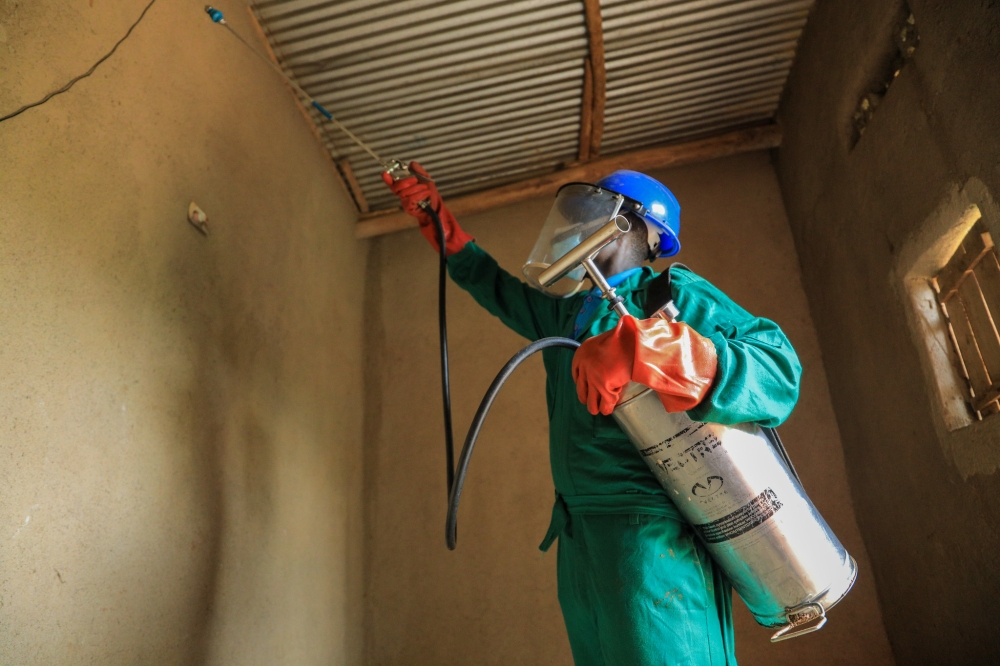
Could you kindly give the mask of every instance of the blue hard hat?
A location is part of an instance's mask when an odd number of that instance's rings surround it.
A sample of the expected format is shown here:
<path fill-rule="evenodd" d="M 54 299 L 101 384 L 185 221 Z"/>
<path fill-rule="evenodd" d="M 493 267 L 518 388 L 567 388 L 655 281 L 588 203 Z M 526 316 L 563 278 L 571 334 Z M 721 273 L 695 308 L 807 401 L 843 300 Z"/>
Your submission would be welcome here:
<path fill-rule="evenodd" d="M 658 235 L 658 242 L 654 234 L 650 233 L 650 248 L 660 257 L 668 257 L 677 254 L 680 249 L 679 235 L 680 225 L 680 207 L 676 198 L 668 188 L 658 181 L 645 174 L 628 170 L 618 170 L 597 181 L 596 186 L 609 190 L 633 200 L 632 212 L 637 214 L 646 222 L 648 229 Z"/>

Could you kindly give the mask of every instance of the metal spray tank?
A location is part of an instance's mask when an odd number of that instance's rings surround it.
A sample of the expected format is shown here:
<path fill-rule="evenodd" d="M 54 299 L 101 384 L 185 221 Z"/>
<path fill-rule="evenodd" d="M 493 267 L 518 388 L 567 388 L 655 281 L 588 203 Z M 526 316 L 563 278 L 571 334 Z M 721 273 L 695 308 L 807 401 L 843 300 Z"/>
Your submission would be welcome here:
<path fill-rule="evenodd" d="M 819 513 L 801 485 L 775 431 L 751 423 L 732 426 L 692 421 L 685 413 L 667 413 L 655 391 L 634 382 L 627 387 L 612 415 L 733 585 L 760 625 L 779 628 L 770 640 L 779 641 L 813 632 L 825 626 L 827 611 L 847 595 L 857 576 L 857 565 Z M 537 265 L 537 282 L 547 288 L 581 266 L 620 316 L 629 314 L 593 261 L 599 251 L 629 230 L 628 219 L 618 214 L 624 201 L 619 201 L 612 219 L 548 266 Z M 668 283 L 665 298 L 652 315 L 672 320 L 682 316 L 672 302 Z"/>

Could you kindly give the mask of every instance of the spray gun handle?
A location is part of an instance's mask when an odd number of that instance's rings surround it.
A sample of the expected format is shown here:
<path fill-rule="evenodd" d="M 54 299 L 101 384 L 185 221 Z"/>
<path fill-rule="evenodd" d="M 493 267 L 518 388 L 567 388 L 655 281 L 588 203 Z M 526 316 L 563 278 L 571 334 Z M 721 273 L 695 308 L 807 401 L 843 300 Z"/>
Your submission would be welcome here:
<path fill-rule="evenodd" d="M 388 173 L 394 182 L 398 182 L 398 181 L 413 175 L 411 171 L 402 163 L 399 160 L 393 159 L 385 166 L 387 167 L 385 173 Z"/>
<path fill-rule="evenodd" d="M 433 180 L 422 175 L 411 172 L 409 168 L 397 159 L 389 160 L 386 171 L 395 183 L 407 177 L 415 176 L 420 181 L 433 183 Z M 418 203 L 421 208 L 425 210 L 429 210 L 431 206 L 429 198 Z"/>

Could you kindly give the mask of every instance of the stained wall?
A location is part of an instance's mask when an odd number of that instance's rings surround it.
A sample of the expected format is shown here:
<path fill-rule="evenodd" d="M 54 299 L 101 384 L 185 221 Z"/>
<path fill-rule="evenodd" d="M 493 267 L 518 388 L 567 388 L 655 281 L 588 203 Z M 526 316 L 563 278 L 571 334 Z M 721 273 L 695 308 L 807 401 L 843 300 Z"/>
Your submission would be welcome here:
<path fill-rule="evenodd" d="M 443 543 L 446 506 L 436 309 L 437 259 L 416 230 L 373 240 L 367 282 L 366 511 L 368 566 L 366 578 L 366 658 L 371 665 L 572 664 L 556 595 L 554 547 L 547 555 L 537 551 L 552 511 L 553 489 L 548 466 L 544 373 L 540 359 L 529 361 L 514 374 L 494 404 L 480 438 L 462 497 L 457 551 L 449 552 Z M 793 343 L 805 367 L 800 403 L 781 431 L 809 494 L 860 565 L 857 587 L 831 614 L 830 624 L 819 633 L 787 643 L 769 644 L 770 631 L 757 626 L 740 601 L 736 600 L 737 654 L 741 664 L 893 664 L 883 627 L 870 563 L 858 529 L 848 490 L 840 435 L 830 401 L 824 367 L 775 173 L 767 153 L 761 152 L 655 174 L 673 189 L 682 205 L 682 251 L 677 258 L 720 287 L 750 311 L 779 322 Z M 448 290 L 453 403 L 458 448 L 480 399 L 501 366 L 525 344 L 451 283 Z M 550 206 L 550 200 L 534 200 L 467 217 L 461 224 L 508 270 L 518 274 Z"/>
<path fill-rule="evenodd" d="M 365 248 L 352 240 L 354 208 L 283 84 L 204 14 L 202 2 L 158 0 L 117 53 L 67 93 L 0 125 L 0 664 L 360 664 L 361 628 L 361 322 Z M 124 33 L 145 2 L 42 1 L 0 3 L 0 115 L 42 95 L 86 69 Z M 235 29 L 253 39 L 243 3 L 219 2 Z M 210 233 L 203 237 L 185 218 L 192 199 L 208 213 Z"/>
<path fill-rule="evenodd" d="M 920 338 L 914 336 L 898 268 L 928 231 L 928 223 L 950 199 L 977 188 L 993 199 L 1000 193 L 1000 17 L 993 3 L 910 1 L 920 41 L 912 61 L 901 69 L 857 144 L 852 145 L 851 116 L 892 44 L 902 4 L 890 1 L 830 2 L 820 0 L 807 26 L 780 113 L 786 136 L 778 159 L 778 172 L 828 373 L 859 525 L 868 546 L 890 640 L 900 664 L 1000 663 L 996 603 L 1000 590 L 1000 473 L 1000 423 L 988 420 L 950 432 L 934 421 L 940 406 L 922 367 Z M 996 215 L 987 221 L 997 238 Z"/>

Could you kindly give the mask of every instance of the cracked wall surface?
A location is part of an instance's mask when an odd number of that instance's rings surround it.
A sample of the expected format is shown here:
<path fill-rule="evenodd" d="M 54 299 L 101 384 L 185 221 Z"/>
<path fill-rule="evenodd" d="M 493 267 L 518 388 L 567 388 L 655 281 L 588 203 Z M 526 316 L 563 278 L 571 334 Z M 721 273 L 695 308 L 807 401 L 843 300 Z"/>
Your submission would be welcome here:
<path fill-rule="evenodd" d="M 280 80 L 205 15 L 202 2 L 159 0 L 113 57 L 67 93 L 0 125 L 0 664 L 360 664 L 361 624 L 361 311 L 344 297 L 344 289 L 363 291 L 365 251 L 352 237 L 356 214 L 324 150 L 318 145 Z M 43 95 L 92 65 L 123 34 L 147 2 L 0 0 L 0 116 Z M 229 22 L 252 39 L 243 3 L 221 2 Z M 185 218 L 192 199 L 208 214 L 209 236 L 202 236 Z"/>

